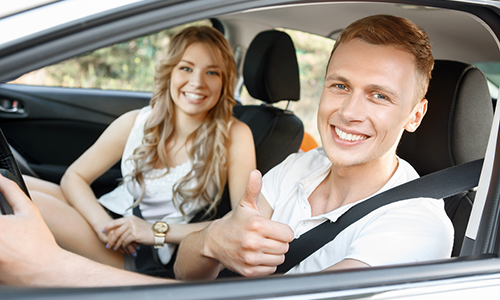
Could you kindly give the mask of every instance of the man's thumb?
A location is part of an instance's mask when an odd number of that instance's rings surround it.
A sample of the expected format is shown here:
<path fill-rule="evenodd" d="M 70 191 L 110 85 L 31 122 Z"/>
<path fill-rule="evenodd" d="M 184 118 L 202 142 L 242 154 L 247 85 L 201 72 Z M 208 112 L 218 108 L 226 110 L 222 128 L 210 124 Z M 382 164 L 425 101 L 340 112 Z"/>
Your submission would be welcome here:
<path fill-rule="evenodd" d="M 250 174 L 249 181 L 245 193 L 239 203 L 240 206 L 245 207 L 251 208 L 258 211 L 258 200 L 260 195 L 262 184 L 262 177 L 261 173 L 257 170 L 253 170 Z"/>

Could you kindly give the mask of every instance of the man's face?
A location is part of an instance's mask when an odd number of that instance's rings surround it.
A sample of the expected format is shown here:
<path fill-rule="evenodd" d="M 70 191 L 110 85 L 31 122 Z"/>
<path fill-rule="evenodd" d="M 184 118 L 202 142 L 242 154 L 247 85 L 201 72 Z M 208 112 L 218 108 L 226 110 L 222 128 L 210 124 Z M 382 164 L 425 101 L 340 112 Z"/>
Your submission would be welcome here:
<path fill-rule="evenodd" d="M 356 166 L 374 162 L 387 163 L 389 159 L 394 159 L 395 151 L 403 130 L 414 131 L 418 126 L 426 111 L 427 101 L 422 99 L 414 106 L 417 88 L 417 76 L 414 58 L 410 53 L 394 46 L 382 46 L 369 44 L 359 39 L 355 39 L 345 44 L 341 44 L 334 53 L 328 66 L 318 112 L 318 128 L 325 152 L 334 165 L 342 167 Z"/>

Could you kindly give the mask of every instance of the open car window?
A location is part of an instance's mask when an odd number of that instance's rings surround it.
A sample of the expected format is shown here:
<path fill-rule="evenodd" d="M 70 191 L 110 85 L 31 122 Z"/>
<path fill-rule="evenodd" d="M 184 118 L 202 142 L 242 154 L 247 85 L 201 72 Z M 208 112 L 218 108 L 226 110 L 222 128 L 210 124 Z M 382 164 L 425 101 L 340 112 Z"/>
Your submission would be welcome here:
<path fill-rule="evenodd" d="M 85 88 L 109 90 L 118 90 L 151 92 L 153 88 L 154 73 L 155 67 L 164 54 L 172 36 L 187 26 L 212 26 L 211 20 L 202 20 L 196 22 L 174 27 L 149 35 L 93 51 L 65 61 L 30 72 L 8 83 L 18 84 L 76 88 Z"/>

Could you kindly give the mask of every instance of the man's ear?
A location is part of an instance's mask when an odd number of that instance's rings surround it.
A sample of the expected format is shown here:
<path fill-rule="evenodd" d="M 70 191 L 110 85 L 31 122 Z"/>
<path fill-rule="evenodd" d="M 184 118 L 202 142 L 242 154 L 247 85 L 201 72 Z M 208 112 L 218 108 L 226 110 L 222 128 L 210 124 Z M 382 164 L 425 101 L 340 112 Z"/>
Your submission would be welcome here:
<path fill-rule="evenodd" d="M 428 102 L 427 99 L 423 99 L 418 103 L 417 103 L 413 109 L 408 122 L 407 123 L 404 127 L 405 130 L 409 132 L 414 132 L 419 126 L 422 120 L 426 113 L 427 109 Z"/>

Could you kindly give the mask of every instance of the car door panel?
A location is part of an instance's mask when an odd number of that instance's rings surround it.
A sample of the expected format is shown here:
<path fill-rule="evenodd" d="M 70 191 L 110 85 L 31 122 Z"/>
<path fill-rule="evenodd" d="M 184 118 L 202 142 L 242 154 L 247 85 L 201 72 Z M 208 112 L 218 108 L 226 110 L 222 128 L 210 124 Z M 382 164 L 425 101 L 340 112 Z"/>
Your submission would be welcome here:
<path fill-rule="evenodd" d="M 11 146 L 21 154 L 31 167 L 41 178 L 57 183 L 68 166 L 93 144 L 98 137 L 112 121 L 125 112 L 145 106 L 151 97 L 151 93 L 70 88 L 1 84 L 0 90 L 0 126 Z M 101 194 L 115 187 L 117 183 L 117 179 L 121 177 L 118 163 L 92 185 L 96 193 Z"/>

